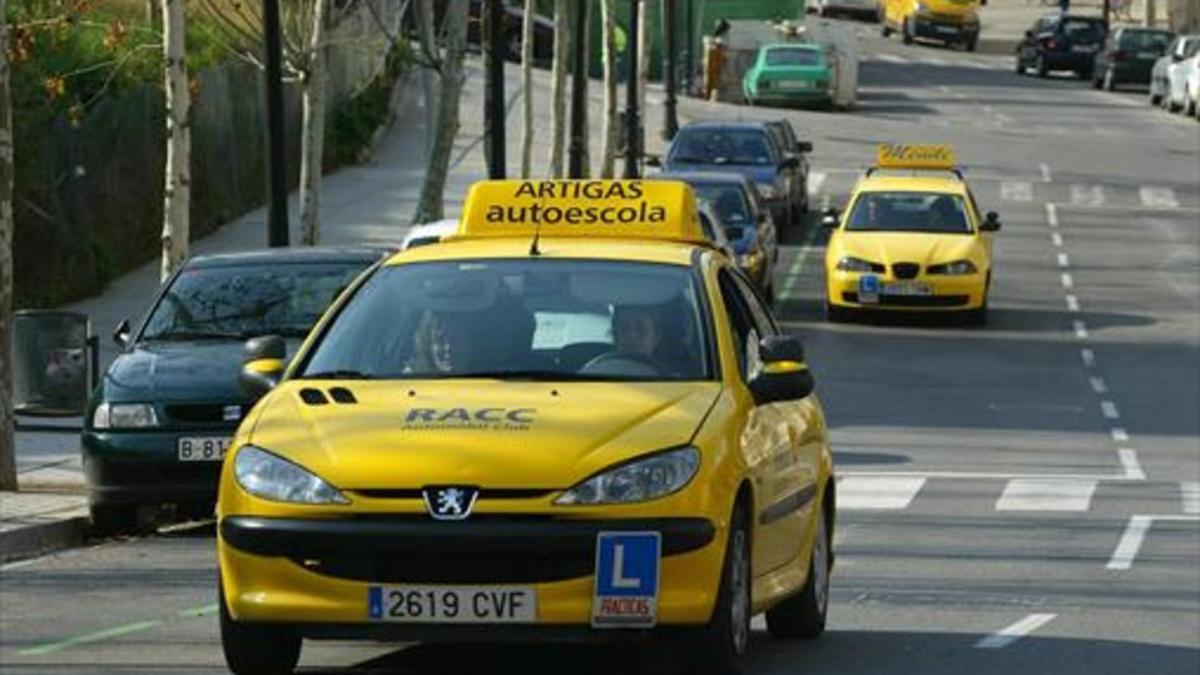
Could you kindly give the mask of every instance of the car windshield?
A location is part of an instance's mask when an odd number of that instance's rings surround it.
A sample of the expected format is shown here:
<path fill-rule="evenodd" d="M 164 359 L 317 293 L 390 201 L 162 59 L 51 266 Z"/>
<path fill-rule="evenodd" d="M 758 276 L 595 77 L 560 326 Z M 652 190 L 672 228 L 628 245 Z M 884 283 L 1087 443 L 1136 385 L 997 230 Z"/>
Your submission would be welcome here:
<path fill-rule="evenodd" d="M 1101 41 L 1104 35 L 1103 23 L 1099 21 L 1076 19 L 1067 19 L 1062 22 L 1062 34 L 1074 43 L 1097 43 Z"/>
<path fill-rule="evenodd" d="M 301 338 L 309 331 L 340 291 L 350 284 L 366 266 L 368 262 L 314 262 L 204 267 L 185 267 L 173 281 L 153 310 L 141 335 L 142 340 L 197 339 L 237 339 L 270 334 Z"/>
<path fill-rule="evenodd" d="M 301 368 L 299 378 L 339 377 L 346 372 L 361 378 L 406 379 L 469 378 L 500 379 L 630 381 L 711 380 L 710 351 L 702 317 L 700 294 L 689 267 L 617 261 L 527 259 L 425 262 L 382 268 L 366 282 L 325 332 Z"/>
<path fill-rule="evenodd" d="M 714 129 L 694 129 L 681 131 L 673 145 L 670 161 L 676 163 L 686 163 L 745 165 L 765 165 L 774 163 L 765 130 L 753 129 L 742 129 L 716 128 Z"/>
<path fill-rule="evenodd" d="M 766 51 L 765 66 L 819 66 L 822 62 L 820 51 L 813 49 L 791 48 L 773 48 Z"/>
<path fill-rule="evenodd" d="M 862 194 L 855 203 L 846 227 L 846 231 L 881 231 L 967 234 L 971 231 L 963 200 L 959 195 L 915 192 L 871 192 Z"/>
<path fill-rule="evenodd" d="M 750 207 L 746 200 L 744 191 L 738 185 L 713 183 L 707 184 L 700 183 L 693 186 L 698 198 L 709 202 L 714 208 L 725 225 L 730 226 L 749 224 L 753 222 Z"/>
<path fill-rule="evenodd" d="M 1121 48 L 1139 51 L 1150 52 L 1159 55 L 1164 53 L 1171 39 L 1171 34 L 1166 32 L 1150 31 L 1124 31 L 1118 41 Z"/>

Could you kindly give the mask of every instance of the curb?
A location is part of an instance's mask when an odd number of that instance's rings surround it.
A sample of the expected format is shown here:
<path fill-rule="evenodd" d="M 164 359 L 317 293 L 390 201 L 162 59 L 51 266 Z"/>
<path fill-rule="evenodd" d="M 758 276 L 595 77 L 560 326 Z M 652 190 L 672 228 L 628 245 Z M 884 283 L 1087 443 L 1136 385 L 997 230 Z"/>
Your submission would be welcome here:
<path fill-rule="evenodd" d="M 22 559 L 35 557 L 78 546 L 84 543 L 89 526 L 89 517 L 81 515 L 60 520 L 18 527 L 4 532 L 0 532 L 0 564 Z"/>

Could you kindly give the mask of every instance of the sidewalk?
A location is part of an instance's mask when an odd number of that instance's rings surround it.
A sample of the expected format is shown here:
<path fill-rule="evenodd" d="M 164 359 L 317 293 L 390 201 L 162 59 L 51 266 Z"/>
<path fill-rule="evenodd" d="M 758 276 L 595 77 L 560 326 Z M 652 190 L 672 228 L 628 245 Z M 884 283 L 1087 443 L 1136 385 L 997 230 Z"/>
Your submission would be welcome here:
<path fill-rule="evenodd" d="M 1017 44 L 1037 19 L 1045 15 L 1059 12 L 1059 3 L 1055 0 L 990 0 L 981 9 L 981 34 L 979 48 L 981 52 L 997 54 L 1008 54 L 1013 52 Z M 1087 16 L 1101 16 L 1103 0 L 1071 0 L 1069 13 Z M 1144 0 L 1131 0 L 1130 14 L 1131 20 L 1123 14 L 1118 18 L 1114 17 L 1113 25 L 1130 24 L 1141 24 Z M 1165 26 L 1167 9 L 1167 3 L 1163 0 L 1157 0 L 1157 19 L 1159 24 Z"/>
<path fill-rule="evenodd" d="M 321 244 L 400 244 L 412 221 L 423 180 L 429 119 L 419 71 L 401 89 L 395 122 L 368 163 L 347 167 L 324 177 L 321 192 Z M 56 433 L 19 432 L 16 437 L 19 493 L 0 493 L 0 561 L 35 555 L 81 542 L 87 525 L 85 485 L 80 460 L 78 432 Z M 468 56 L 460 109 L 460 125 L 445 191 L 446 217 L 458 216 L 469 185 L 487 176 L 483 141 L 483 73 L 480 59 Z M 101 336 L 101 371 L 105 370 L 117 352 L 108 335 L 124 317 L 135 324 L 158 286 L 158 259 L 111 283 L 100 295 L 61 308 L 89 315 L 93 333 Z M 196 255 L 266 247 L 266 210 L 262 207 L 226 225 L 209 236 L 191 243 L 191 252 Z M 550 80 L 548 71 L 534 70 L 535 137 L 532 160 L 534 177 L 545 177 L 548 164 Z M 509 176 L 519 176 L 522 131 L 520 66 L 506 63 L 507 153 Z M 602 82 L 593 79 L 589 89 L 590 155 L 594 171 L 599 165 L 602 106 Z M 658 133 L 662 118 L 661 98 L 650 93 L 645 111 L 647 152 L 660 153 L 663 145 Z M 294 192 L 289 199 L 290 242 L 299 242 L 298 201 Z M 79 419 L 60 421 L 79 426 Z"/>

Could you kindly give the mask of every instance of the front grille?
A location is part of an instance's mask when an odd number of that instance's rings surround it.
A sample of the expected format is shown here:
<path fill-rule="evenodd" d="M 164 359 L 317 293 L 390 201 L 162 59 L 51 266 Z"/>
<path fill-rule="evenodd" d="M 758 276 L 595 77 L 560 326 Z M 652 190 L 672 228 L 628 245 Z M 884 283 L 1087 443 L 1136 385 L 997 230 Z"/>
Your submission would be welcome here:
<path fill-rule="evenodd" d="M 316 559 L 291 559 L 311 572 L 342 579 L 386 583 L 500 584 L 543 583 L 583 577 L 592 573 L 595 562 L 595 551 L 589 546 L 576 549 L 543 551 L 535 548 L 492 549 L 483 554 L 450 553 L 444 550 L 418 549 L 383 555 L 355 555 L 335 556 Z"/>
<path fill-rule="evenodd" d="M 240 403 L 230 403 L 183 403 L 165 404 L 164 409 L 167 417 L 170 422 L 178 424 L 194 425 L 201 424 L 222 427 L 235 428 L 248 409 Z M 226 406 L 237 406 L 239 411 L 237 420 L 227 421 L 223 418 Z"/>
<path fill-rule="evenodd" d="M 477 500 L 486 500 L 533 499 L 544 497 L 552 494 L 556 490 L 539 488 L 525 489 L 518 488 L 514 489 L 489 489 L 485 488 L 479 490 Z M 422 490 L 418 488 L 399 488 L 397 489 L 366 489 L 352 490 L 353 493 L 369 498 L 386 499 L 404 499 L 419 500 L 423 498 Z"/>
<path fill-rule="evenodd" d="M 883 307 L 943 308 L 948 307 L 957 307 L 966 305 L 969 301 L 969 295 L 939 295 L 917 296 L 885 295 L 881 294 L 877 303 L 870 304 Z M 858 294 L 854 292 L 842 292 L 844 302 L 858 303 Z"/>
<path fill-rule="evenodd" d="M 892 265 L 893 275 L 897 278 L 907 280 L 916 278 L 920 272 L 920 265 L 916 263 L 896 263 Z"/>

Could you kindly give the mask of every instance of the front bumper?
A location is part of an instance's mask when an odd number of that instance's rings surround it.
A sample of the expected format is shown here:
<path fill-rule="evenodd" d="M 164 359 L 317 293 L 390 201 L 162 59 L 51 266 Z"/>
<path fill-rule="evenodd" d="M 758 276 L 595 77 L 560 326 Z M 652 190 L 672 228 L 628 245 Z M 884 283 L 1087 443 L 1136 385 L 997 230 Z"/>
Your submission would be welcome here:
<path fill-rule="evenodd" d="M 938 40 L 949 43 L 954 42 L 970 42 L 978 38 L 979 30 L 979 24 L 972 24 L 956 23 L 934 18 L 927 18 L 918 16 L 913 19 L 912 24 L 913 35 L 918 38 Z"/>
<path fill-rule="evenodd" d="M 869 303 L 860 302 L 858 295 L 861 273 L 834 270 L 828 274 L 827 295 L 828 302 L 833 306 L 869 310 L 906 311 L 958 311 L 982 308 L 986 298 L 986 277 L 982 274 L 955 276 L 923 276 L 909 280 L 899 280 L 889 275 L 878 275 L 883 284 L 912 282 L 929 285 L 930 295 L 895 295 L 879 294 L 879 302 Z"/>
<path fill-rule="evenodd" d="M 177 448 L 180 437 L 232 437 L 233 430 L 226 428 L 204 430 L 172 431 L 157 430 L 109 431 L 86 430 L 82 436 L 82 459 L 91 503 L 96 504 L 143 504 L 215 500 L 222 461 L 179 461 Z"/>
<path fill-rule="evenodd" d="M 427 640 L 471 635 L 472 626 L 380 623 L 368 620 L 368 587 L 378 585 L 532 586 L 537 596 L 536 624 L 485 624 L 488 632 L 553 636 L 556 629 L 573 640 L 589 634 L 594 584 L 596 538 L 599 531 L 661 532 L 662 540 L 658 625 L 702 625 L 709 620 L 719 585 L 726 531 L 703 518 L 576 520 L 537 516 L 481 517 L 459 522 L 434 522 L 425 517 L 377 516 L 313 519 L 227 516 L 220 521 L 218 551 L 222 581 L 230 613 L 239 621 L 288 623 L 308 637 L 370 638 L 384 636 Z"/>
<path fill-rule="evenodd" d="M 1056 71 L 1067 70 L 1078 72 L 1091 72 L 1095 64 L 1095 51 L 1075 52 L 1046 51 L 1044 57 L 1048 70 Z"/>

